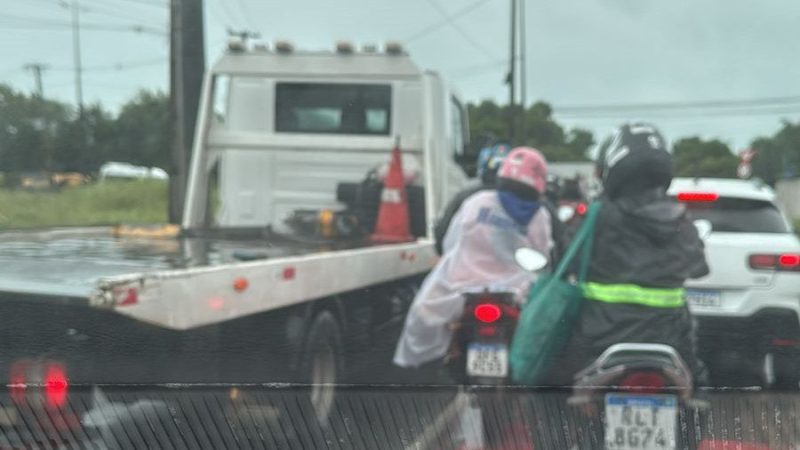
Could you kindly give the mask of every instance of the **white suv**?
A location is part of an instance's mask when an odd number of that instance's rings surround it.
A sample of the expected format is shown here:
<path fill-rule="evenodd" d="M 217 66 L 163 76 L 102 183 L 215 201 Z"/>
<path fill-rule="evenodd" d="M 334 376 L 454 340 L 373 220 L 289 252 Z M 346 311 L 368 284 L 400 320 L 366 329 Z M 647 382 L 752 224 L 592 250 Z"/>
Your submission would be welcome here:
<path fill-rule="evenodd" d="M 774 203 L 775 195 L 769 187 L 757 182 L 741 180 L 698 178 L 677 178 L 671 183 L 670 194 L 686 205 L 691 219 L 709 221 L 712 230 L 706 241 L 706 254 L 710 269 L 709 276 L 687 282 L 686 297 L 692 311 L 698 319 L 699 351 L 711 368 L 713 379 L 736 383 L 729 375 L 750 381 L 745 375 L 759 374 L 769 384 L 797 388 L 800 377 L 800 243 L 789 222 Z"/>

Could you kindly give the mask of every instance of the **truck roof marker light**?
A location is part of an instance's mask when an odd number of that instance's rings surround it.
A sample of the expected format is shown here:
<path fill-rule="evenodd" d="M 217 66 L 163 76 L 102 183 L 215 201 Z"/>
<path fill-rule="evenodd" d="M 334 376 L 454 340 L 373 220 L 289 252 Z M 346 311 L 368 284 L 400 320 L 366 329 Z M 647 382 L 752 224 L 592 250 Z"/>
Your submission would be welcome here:
<path fill-rule="evenodd" d="M 404 50 L 401 44 L 397 42 L 387 42 L 385 45 L 385 52 L 390 55 L 394 55 L 395 56 L 404 54 Z"/>
<path fill-rule="evenodd" d="M 677 200 L 684 202 L 713 202 L 719 199 L 719 194 L 712 192 L 680 192 L 677 196 Z"/>
<path fill-rule="evenodd" d="M 138 304 L 138 290 L 135 288 L 130 288 L 126 290 L 128 291 L 123 291 L 124 297 L 121 297 L 121 301 L 116 305 L 121 306 L 128 306 Z"/>
<path fill-rule="evenodd" d="M 338 41 L 336 44 L 336 49 L 337 53 L 342 54 L 351 54 L 354 52 L 354 48 L 352 44 L 350 42 L 346 41 Z"/>
<path fill-rule="evenodd" d="M 227 47 L 229 52 L 234 53 L 242 53 L 246 51 L 246 49 L 245 45 L 241 40 L 237 39 L 233 39 L 228 42 L 228 46 Z"/>
<path fill-rule="evenodd" d="M 249 282 L 247 278 L 241 277 L 239 277 L 234 280 L 233 285 L 233 289 L 237 292 L 243 292 L 248 289 L 249 285 Z"/>
<path fill-rule="evenodd" d="M 280 40 L 275 43 L 275 49 L 278 53 L 285 54 L 292 53 L 293 51 L 293 46 L 287 41 Z"/>

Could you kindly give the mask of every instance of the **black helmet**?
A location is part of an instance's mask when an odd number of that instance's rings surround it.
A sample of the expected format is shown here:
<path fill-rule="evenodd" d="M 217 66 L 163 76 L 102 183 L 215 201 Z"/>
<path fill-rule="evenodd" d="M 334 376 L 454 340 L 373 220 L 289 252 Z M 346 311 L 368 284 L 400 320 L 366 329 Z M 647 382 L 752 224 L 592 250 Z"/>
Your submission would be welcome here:
<path fill-rule="evenodd" d="M 614 134 L 605 140 L 599 149 L 596 162 L 598 176 L 602 181 L 605 193 L 612 198 L 622 195 L 656 187 L 669 188 L 673 175 L 673 165 L 672 156 L 666 141 L 656 127 L 651 123 L 635 123 L 625 124 L 619 127 Z"/>

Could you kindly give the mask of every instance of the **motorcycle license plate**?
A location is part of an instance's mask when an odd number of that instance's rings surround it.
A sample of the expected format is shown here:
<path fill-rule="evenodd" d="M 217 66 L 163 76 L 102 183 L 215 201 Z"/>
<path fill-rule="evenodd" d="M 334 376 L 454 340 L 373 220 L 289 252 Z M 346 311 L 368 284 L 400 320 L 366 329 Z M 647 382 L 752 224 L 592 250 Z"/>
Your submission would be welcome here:
<path fill-rule="evenodd" d="M 605 396 L 605 415 L 606 419 L 605 430 L 606 450 L 672 450 L 676 449 L 677 399 L 672 395 L 646 395 L 615 393 L 610 393 Z"/>
<path fill-rule="evenodd" d="M 508 346 L 503 344 L 472 343 L 468 345 L 467 354 L 467 362 L 466 371 L 468 376 L 477 377 L 506 377 L 508 373 Z"/>

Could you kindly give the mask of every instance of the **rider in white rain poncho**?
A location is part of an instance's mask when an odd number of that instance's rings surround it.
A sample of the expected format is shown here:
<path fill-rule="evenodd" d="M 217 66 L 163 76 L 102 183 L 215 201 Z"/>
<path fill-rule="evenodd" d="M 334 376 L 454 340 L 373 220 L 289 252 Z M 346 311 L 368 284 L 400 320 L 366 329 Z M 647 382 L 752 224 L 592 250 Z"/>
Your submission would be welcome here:
<path fill-rule="evenodd" d="M 463 312 L 464 302 L 463 293 L 474 291 L 514 292 L 521 302 L 537 275 L 525 271 L 517 265 L 514 256 L 516 250 L 523 247 L 531 248 L 549 256 L 552 245 L 550 214 L 539 201 L 546 188 L 547 166 L 545 159 L 538 150 L 524 147 L 514 149 L 504 160 L 498 175 L 497 189 L 478 192 L 467 199 L 453 219 L 445 235 L 442 258 L 425 280 L 409 311 L 394 357 L 395 364 L 404 367 L 416 367 L 427 362 L 442 358 L 446 354 L 452 335 L 449 325 L 457 320 Z"/>

